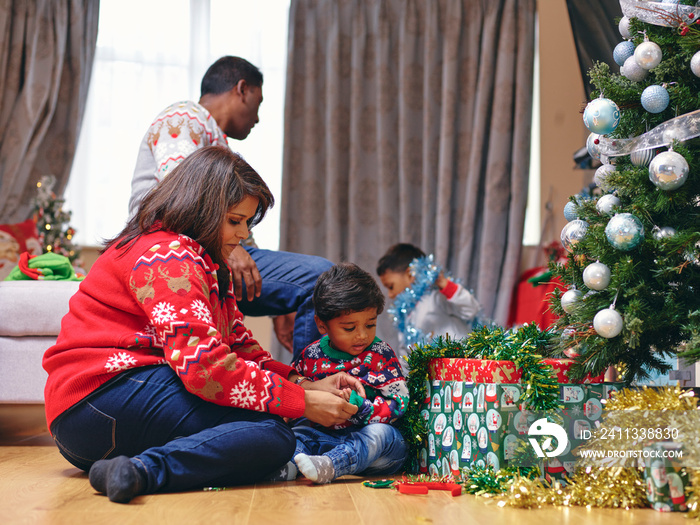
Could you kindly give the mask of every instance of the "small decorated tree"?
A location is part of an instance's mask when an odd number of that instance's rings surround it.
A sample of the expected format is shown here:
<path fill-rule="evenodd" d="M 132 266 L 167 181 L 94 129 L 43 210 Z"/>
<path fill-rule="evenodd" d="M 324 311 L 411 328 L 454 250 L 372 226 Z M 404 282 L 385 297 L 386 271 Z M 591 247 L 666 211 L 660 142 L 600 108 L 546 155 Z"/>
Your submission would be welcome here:
<path fill-rule="evenodd" d="M 42 245 L 44 253 L 51 252 L 66 256 L 71 262 L 77 264 L 81 249 L 72 242 L 75 231 L 69 224 L 71 213 L 63 208 L 66 199 L 57 197 L 53 190 L 56 181 L 53 175 L 42 176 L 37 185 L 37 194 L 33 202 L 33 209 L 39 234 L 39 240 Z"/>
<path fill-rule="evenodd" d="M 568 291 L 553 294 L 551 306 L 560 317 L 555 328 L 560 336 L 553 352 L 575 358 L 574 375 L 599 374 L 612 365 L 617 365 L 626 382 L 645 378 L 652 372 L 668 372 L 668 357 L 681 355 L 691 362 L 700 360 L 700 93 L 700 10 L 693 1 L 663 2 L 620 0 L 624 17 L 618 22 L 622 41 L 614 48 L 614 59 L 621 67 L 619 73 L 598 62 L 589 73 L 596 90 L 582 117 L 591 134 L 586 142 L 589 153 L 603 163 L 594 176 L 598 189 L 590 199 L 572 197 L 564 210 L 568 222 L 560 237 L 569 254 L 566 264 L 552 264 L 552 270 L 568 287 Z"/>

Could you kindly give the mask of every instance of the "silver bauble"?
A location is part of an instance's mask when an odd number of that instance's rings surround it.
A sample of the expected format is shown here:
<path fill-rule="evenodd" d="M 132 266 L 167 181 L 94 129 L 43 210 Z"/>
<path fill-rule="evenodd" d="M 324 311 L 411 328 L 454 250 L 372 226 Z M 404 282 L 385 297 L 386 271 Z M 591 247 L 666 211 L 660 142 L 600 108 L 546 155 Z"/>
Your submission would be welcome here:
<path fill-rule="evenodd" d="M 612 213 L 613 208 L 620 205 L 620 199 L 616 196 L 612 194 L 605 194 L 600 197 L 596 203 L 596 208 L 600 214 L 609 215 Z"/>
<path fill-rule="evenodd" d="M 608 266 L 600 262 L 596 262 L 588 265 L 583 272 L 583 280 L 585 285 L 590 289 L 599 291 L 605 289 L 609 285 L 611 277 L 611 273 Z"/>
<path fill-rule="evenodd" d="M 673 237 L 677 233 L 675 229 L 669 226 L 664 226 L 666 227 L 655 228 L 652 234 L 656 240 L 661 240 Z"/>
<path fill-rule="evenodd" d="M 590 156 L 595 159 L 600 159 L 600 151 L 599 140 L 602 135 L 595 133 L 590 133 L 587 139 L 586 144 L 587 150 Z"/>
<path fill-rule="evenodd" d="M 571 313 L 578 304 L 582 296 L 582 292 L 574 288 L 572 288 L 564 293 L 561 297 L 561 305 L 563 309 L 566 313 Z"/>
<path fill-rule="evenodd" d="M 631 37 L 630 28 L 629 29 L 630 20 L 627 16 L 623 16 L 620 20 L 618 24 L 618 28 L 620 33 L 622 37 L 627 39 Z"/>
<path fill-rule="evenodd" d="M 617 311 L 611 308 L 607 308 L 598 312 L 595 316 L 593 322 L 593 326 L 597 334 L 605 338 L 613 338 L 621 333 L 623 326 L 623 319 Z"/>
<path fill-rule="evenodd" d="M 596 185 L 606 192 L 613 191 L 614 188 L 609 181 L 609 177 L 612 172 L 616 171 L 615 166 L 611 164 L 604 164 L 597 169 L 594 176 L 594 181 Z"/>
<path fill-rule="evenodd" d="M 663 142 L 671 144 L 675 140 L 683 141 L 685 139 L 688 130 L 681 125 L 677 123 L 669 126 L 663 131 Z"/>
<path fill-rule="evenodd" d="M 648 166 L 651 161 L 655 155 L 654 149 L 646 149 L 644 150 L 639 150 L 633 151 L 630 155 L 630 160 L 634 166 Z"/>
<path fill-rule="evenodd" d="M 634 53 L 635 60 L 639 66 L 647 70 L 650 70 L 659 65 L 662 59 L 662 51 L 659 45 L 651 41 L 644 41 L 637 46 Z"/>
<path fill-rule="evenodd" d="M 692 72 L 695 76 L 700 77 L 700 51 L 698 51 L 692 56 L 690 64 L 690 68 Z"/>
<path fill-rule="evenodd" d="M 588 223 L 582 220 L 576 219 L 566 224 L 562 230 L 561 235 L 561 240 L 562 244 L 568 251 L 572 251 L 573 247 L 582 239 L 585 237 L 588 229 Z"/>
<path fill-rule="evenodd" d="M 649 165 L 649 178 L 651 182 L 659 188 L 665 191 L 675 190 L 684 184 L 687 179 L 689 171 L 689 165 L 683 156 L 673 151 L 666 151 L 656 155 Z"/>
<path fill-rule="evenodd" d="M 627 59 L 621 68 L 620 74 L 625 77 L 631 81 L 635 82 L 639 82 L 645 79 L 648 75 L 648 71 L 640 66 L 633 55 Z"/>

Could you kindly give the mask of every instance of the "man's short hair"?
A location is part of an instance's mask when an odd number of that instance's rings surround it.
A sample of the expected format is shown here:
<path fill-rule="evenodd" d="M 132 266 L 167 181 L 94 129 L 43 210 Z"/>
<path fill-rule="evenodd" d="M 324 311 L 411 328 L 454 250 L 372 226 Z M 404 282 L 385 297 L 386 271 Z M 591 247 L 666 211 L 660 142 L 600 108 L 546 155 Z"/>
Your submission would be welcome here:
<path fill-rule="evenodd" d="M 257 87 L 261 87 L 263 82 L 263 76 L 260 70 L 255 66 L 246 60 L 242 58 L 234 56 L 225 56 L 220 58 L 210 66 L 203 77 L 201 84 L 201 96 L 212 94 L 214 95 L 224 93 L 234 88 L 240 80 L 245 80 L 247 83 Z"/>

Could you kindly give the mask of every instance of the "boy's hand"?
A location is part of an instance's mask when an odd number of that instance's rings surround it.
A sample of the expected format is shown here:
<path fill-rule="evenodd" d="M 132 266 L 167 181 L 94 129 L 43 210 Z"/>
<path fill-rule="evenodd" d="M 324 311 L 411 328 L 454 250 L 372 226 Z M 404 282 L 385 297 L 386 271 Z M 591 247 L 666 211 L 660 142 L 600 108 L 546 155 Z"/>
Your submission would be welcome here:
<path fill-rule="evenodd" d="M 444 289 L 450 281 L 445 277 L 443 272 L 440 272 L 440 273 L 436 279 L 435 283 L 440 290 Z"/>

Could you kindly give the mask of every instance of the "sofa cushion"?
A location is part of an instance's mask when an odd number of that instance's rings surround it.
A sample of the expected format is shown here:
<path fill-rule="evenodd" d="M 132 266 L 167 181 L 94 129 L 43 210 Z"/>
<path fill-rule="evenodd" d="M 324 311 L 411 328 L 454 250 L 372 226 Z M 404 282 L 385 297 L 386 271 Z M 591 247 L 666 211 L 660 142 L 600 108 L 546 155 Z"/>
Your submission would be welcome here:
<path fill-rule="evenodd" d="M 0 282 L 0 336 L 57 336 L 60 330 L 60 323 L 62 318 L 68 311 L 69 299 L 78 289 L 80 282 L 74 281 L 6 281 Z"/>
<path fill-rule="evenodd" d="M 0 403 L 44 403 L 44 388 L 48 375 L 42 367 L 42 361 L 44 352 L 57 341 L 55 337 L 0 337 Z"/>

